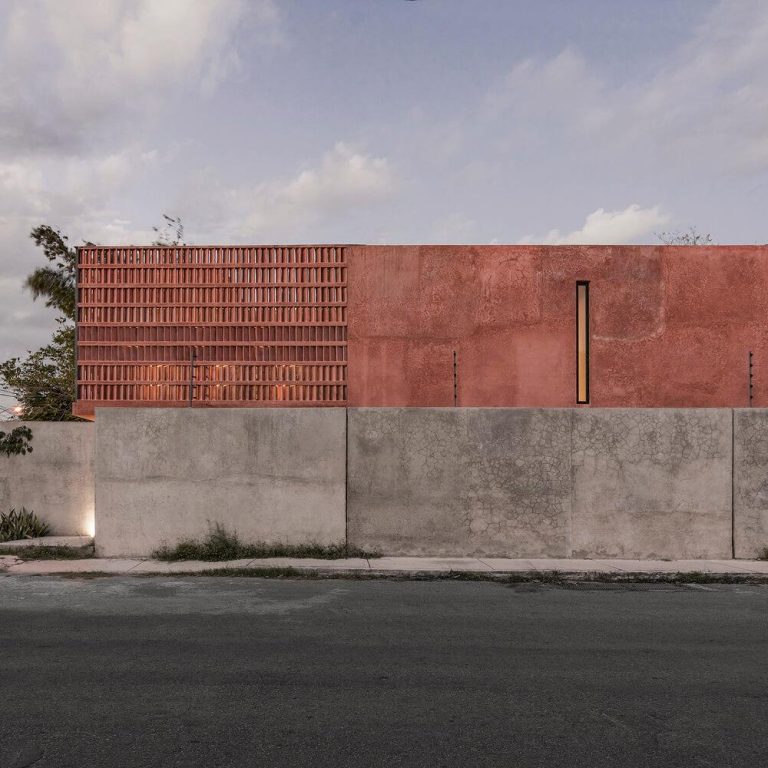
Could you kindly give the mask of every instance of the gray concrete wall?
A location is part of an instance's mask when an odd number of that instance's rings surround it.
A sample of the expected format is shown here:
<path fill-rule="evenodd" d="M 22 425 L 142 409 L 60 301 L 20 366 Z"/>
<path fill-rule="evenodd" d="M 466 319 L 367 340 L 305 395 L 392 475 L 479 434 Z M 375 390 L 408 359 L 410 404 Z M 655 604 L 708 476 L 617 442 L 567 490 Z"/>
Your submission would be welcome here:
<path fill-rule="evenodd" d="M 768 409 L 735 409 L 734 414 L 734 487 L 733 492 L 734 514 L 734 548 L 736 558 L 752 558 L 758 556 L 768 545 Z"/>
<path fill-rule="evenodd" d="M 572 519 L 571 556 L 584 558 L 605 557 L 662 559 L 669 558 L 731 558 L 731 411 L 727 409 L 577 409 L 572 412 Z"/>
<path fill-rule="evenodd" d="M 729 410 L 691 409 L 447 409 L 349 409 L 348 527 L 350 544 L 378 549 L 389 554 L 491 555 L 517 557 L 595 557 L 666 558 L 731 557 L 731 415 Z"/>
<path fill-rule="evenodd" d="M 244 540 L 291 543 L 339 543 L 345 535 L 345 410 L 303 408 L 291 409 L 98 409 L 97 414 L 96 506 L 96 551 L 103 556 L 147 555 L 162 543 L 174 544 L 181 538 L 203 536 L 216 521 L 239 534 Z"/>
<path fill-rule="evenodd" d="M 345 513 L 350 543 L 393 554 L 500 555 L 523 557 L 729 558 L 734 544 L 736 557 L 755 557 L 768 543 L 768 409 L 349 409 L 347 436 L 344 409 L 101 409 L 96 424 L 33 422 L 33 454 L 0 458 L 0 509 L 27 506 L 49 522 L 55 535 L 92 533 L 95 489 L 97 547 L 105 555 L 146 555 L 162 543 L 206 534 L 209 523 L 222 522 L 248 540 L 335 543 L 345 539 Z"/>
<path fill-rule="evenodd" d="M 350 543 L 390 554 L 487 555 L 526 557 L 564 557 L 568 555 L 570 514 L 570 411 L 557 409 L 363 408 L 349 410 L 348 499 L 348 533 Z"/>
<path fill-rule="evenodd" d="M 74 422 L 0 422 L 0 431 L 9 432 L 17 426 L 27 426 L 32 430 L 31 453 L 19 456 L 0 455 L 0 510 L 24 507 L 35 512 L 40 518 L 49 524 L 53 535 L 89 535 L 93 532 L 94 508 L 93 452 L 95 428 L 92 423 Z"/>

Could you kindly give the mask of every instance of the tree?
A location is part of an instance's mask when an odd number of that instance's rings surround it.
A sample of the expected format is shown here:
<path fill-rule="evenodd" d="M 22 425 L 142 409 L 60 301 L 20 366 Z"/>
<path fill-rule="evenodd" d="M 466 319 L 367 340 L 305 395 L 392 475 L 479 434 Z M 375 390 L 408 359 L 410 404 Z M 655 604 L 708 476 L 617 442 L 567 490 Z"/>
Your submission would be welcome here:
<path fill-rule="evenodd" d="M 34 352 L 30 352 L 25 359 L 14 358 L 0 364 L 0 383 L 4 384 L 19 403 L 21 411 L 18 415 L 25 420 L 64 421 L 77 419 L 72 414 L 72 406 L 76 396 L 75 328 L 73 324 L 76 318 L 76 284 L 77 250 L 69 246 L 67 237 L 50 225 L 42 225 L 32 230 L 30 236 L 43 252 L 50 264 L 36 269 L 25 281 L 25 287 L 31 291 L 33 299 L 44 298 L 46 306 L 57 309 L 61 313 L 57 320 L 59 326 L 49 344 Z"/>
<path fill-rule="evenodd" d="M 25 426 L 13 428 L 7 435 L 4 431 L 0 431 L 0 453 L 7 456 L 18 455 L 24 455 L 33 451 L 32 447 L 29 443 L 33 437 L 31 430 Z"/>
<path fill-rule="evenodd" d="M 19 403 L 21 410 L 18 415 L 22 420 L 37 421 L 58 421 L 79 420 L 71 413 L 76 394 L 75 329 L 72 324 L 63 322 L 60 317 L 61 326 L 56 330 L 50 343 L 34 352 L 30 352 L 26 358 L 14 358 L 0 364 L 0 377 Z"/>
<path fill-rule="evenodd" d="M 709 245 L 714 244 L 712 237 L 709 233 L 699 233 L 694 226 L 690 226 L 686 231 L 665 232 L 655 233 L 657 238 L 665 245 L 682 245 L 686 246 Z"/>

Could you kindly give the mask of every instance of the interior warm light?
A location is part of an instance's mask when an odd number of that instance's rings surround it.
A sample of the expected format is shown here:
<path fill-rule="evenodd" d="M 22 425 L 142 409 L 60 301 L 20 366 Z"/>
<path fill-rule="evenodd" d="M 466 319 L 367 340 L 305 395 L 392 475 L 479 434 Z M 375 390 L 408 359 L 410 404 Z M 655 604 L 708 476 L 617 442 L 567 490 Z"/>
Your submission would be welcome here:
<path fill-rule="evenodd" d="M 589 282 L 580 280 L 577 284 L 577 315 L 576 319 L 577 351 L 577 404 L 589 404 Z"/>

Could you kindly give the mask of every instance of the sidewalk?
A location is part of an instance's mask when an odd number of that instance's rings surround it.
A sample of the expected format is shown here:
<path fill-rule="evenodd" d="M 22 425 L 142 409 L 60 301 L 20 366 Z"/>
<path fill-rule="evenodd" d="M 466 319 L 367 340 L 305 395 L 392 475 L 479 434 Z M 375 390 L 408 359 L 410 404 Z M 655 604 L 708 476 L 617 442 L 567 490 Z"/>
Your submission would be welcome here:
<path fill-rule="evenodd" d="M 526 574 L 553 574 L 574 578 L 589 575 L 627 577 L 633 574 L 667 576 L 698 574 L 768 578 L 768 561 L 750 560 L 619 560 L 464 558 L 407 557 L 386 557 L 371 559 L 322 560 L 291 558 L 248 559 L 218 562 L 187 561 L 167 562 L 145 559 L 117 559 L 93 558 L 78 560 L 35 560 L 23 561 L 13 555 L 0 556 L 0 574 L 17 575 L 46 575 L 72 573 L 96 573 L 129 575 L 199 573 L 231 569 L 235 571 L 266 569 L 293 569 L 308 575 L 313 572 L 326 576 L 336 574 L 341 575 L 402 576 L 428 574 L 436 576 L 454 573 L 483 575 Z"/>

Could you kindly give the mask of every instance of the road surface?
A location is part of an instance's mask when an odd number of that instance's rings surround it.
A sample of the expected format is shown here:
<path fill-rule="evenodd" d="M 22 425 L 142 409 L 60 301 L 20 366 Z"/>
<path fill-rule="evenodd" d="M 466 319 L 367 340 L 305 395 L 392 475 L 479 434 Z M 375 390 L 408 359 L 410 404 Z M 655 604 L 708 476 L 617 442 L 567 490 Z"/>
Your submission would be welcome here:
<path fill-rule="evenodd" d="M 215 766 L 356 766 L 457 766 L 627 768 L 637 766 L 742 768 L 768 765 L 768 586 L 508 586 L 490 583 L 362 581 L 344 580 L 294 581 L 212 577 L 83 578 L 0 576 L 0 767 Z"/>

